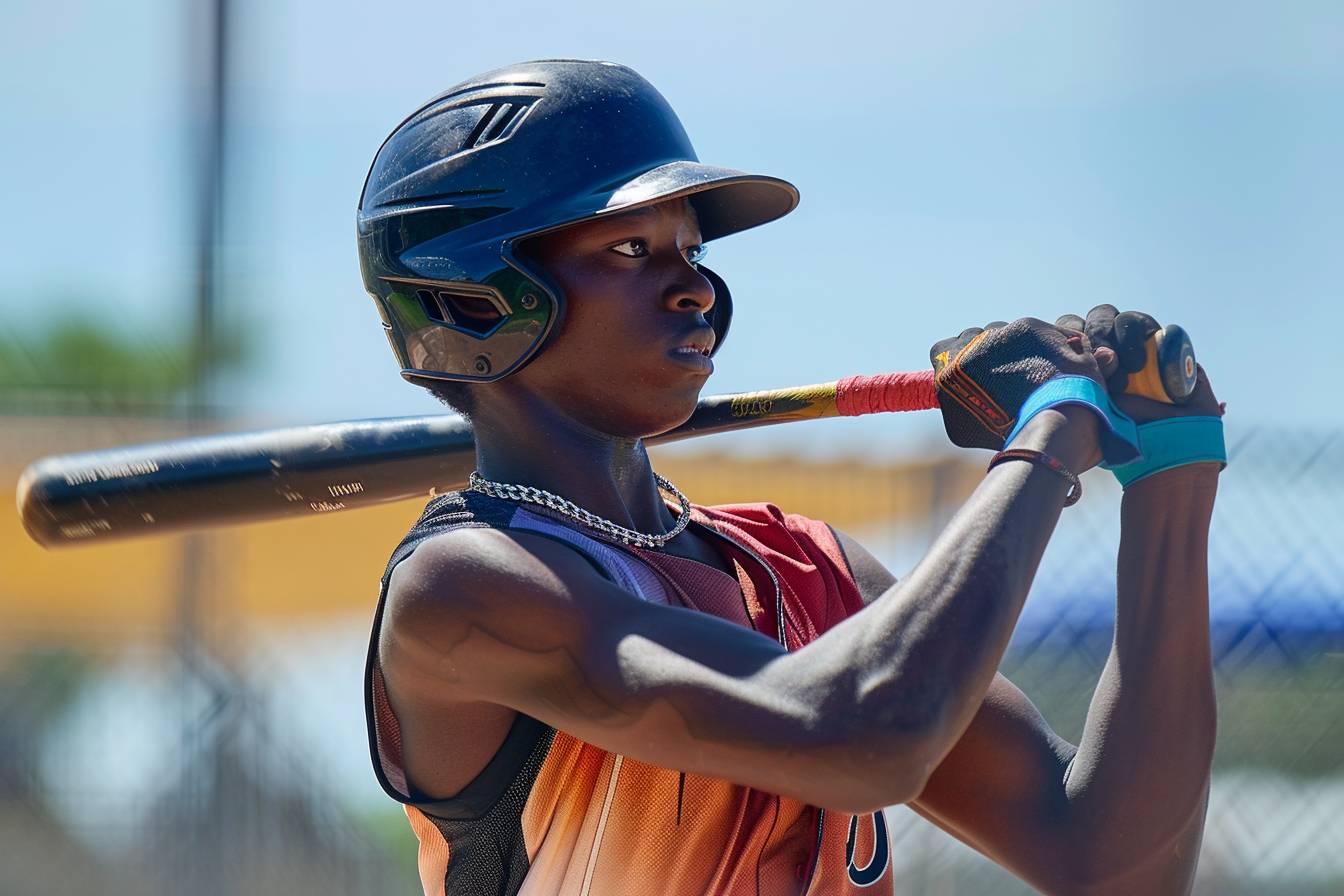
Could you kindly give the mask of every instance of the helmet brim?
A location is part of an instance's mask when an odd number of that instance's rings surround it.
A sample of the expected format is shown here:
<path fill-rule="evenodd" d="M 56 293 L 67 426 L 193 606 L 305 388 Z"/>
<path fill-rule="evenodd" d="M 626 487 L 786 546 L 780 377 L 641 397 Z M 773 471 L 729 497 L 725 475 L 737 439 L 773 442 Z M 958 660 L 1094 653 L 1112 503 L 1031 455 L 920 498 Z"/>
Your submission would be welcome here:
<path fill-rule="evenodd" d="M 689 161 L 676 161 L 656 167 L 620 185 L 610 192 L 604 205 L 595 213 L 599 216 L 618 213 L 677 198 L 690 198 L 698 216 L 702 239 L 706 242 L 770 222 L 787 214 L 797 206 L 800 196 L 794 185 L 782 179 Z"/>

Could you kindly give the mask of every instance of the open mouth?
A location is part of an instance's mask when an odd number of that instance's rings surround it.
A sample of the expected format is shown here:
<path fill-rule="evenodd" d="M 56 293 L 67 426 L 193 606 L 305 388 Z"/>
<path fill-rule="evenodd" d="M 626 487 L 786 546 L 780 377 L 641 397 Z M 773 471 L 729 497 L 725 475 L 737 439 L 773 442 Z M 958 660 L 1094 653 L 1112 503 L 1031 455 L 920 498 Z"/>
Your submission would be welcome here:
<path fill-rule="evenodd" d="M 713 371 L 713 362 L 710 356 L 712 348 L 712 340 L 708 342 L 693 341 L 676 347 L 670 350 L 667 356 L 684 369 L 695 371 L 698 375 L 707 375 Z"/>

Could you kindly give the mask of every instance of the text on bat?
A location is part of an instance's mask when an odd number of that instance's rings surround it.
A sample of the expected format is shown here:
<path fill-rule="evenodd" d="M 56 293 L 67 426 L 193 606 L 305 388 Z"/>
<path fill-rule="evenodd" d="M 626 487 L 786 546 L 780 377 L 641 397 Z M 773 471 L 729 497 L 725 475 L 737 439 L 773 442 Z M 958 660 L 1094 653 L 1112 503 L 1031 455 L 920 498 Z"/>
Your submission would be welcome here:
<path fill-rule="evenodd" d="M 774 402 L 770 399 L 746 397 L 732 399 L 730 407 L 731 416 L 739 418 L 766 415 L 770 413 Z"/>
<path fill-rule="evenodd" d="M 146 475 L 158 472 L 160 468 L 156 461 L 147 461 L 133 462 L 111 466 L 100 466 L 65 474 L 64 477 L 66 484 L 71 486 L 99 481 Z"/>
<path fill-rule="evenodd" d="M 60 527 L 60 531 L 63 537 L 71 539 L 90 537 L 98 533 L 111 531 L 112 526 L 106 519 L 94 519 L 76 524 L 68 524 Z"/>

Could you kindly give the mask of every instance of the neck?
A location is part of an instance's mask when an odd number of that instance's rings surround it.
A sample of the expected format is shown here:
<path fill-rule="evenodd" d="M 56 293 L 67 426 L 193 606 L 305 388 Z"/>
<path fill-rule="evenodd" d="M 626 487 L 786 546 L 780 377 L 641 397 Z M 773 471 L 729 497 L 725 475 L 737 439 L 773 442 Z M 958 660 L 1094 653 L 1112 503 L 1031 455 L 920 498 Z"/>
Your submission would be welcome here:
<path fill-rule="evenodd" d="M 529 395 L 522 401 L 495 401 L 492 395 L 491 407 L 473 418 L 478 473 L 488 480 L 532 487 L 551 492 L 621 526 L 649 533 L 661 533 L 671 528 L 675 518 L 660 494 L 642 438 L 613 436 L 588 427 Z"/>

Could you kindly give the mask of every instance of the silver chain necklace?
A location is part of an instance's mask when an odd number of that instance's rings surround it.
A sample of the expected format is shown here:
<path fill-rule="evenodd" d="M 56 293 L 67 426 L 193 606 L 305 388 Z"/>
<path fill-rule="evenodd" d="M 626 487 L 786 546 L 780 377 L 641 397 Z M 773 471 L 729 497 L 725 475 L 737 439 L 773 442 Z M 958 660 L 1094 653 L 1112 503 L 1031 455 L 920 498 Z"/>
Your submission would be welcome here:
<path fill-rule="evenodd" d="M 468 489 L 496 498 L 535 504 L 556 512 L 629 546 L 660 549 L 684 531 L 691 520 L 691 505 L 689 499 L 671 483 L 657 473 L 653 474 L 658 486 L 675 497 L 680 506 L 678 518 L 673 528 L 665 534 L 652 535 L 621 526 L 587 510 L 562 497 L 538 488 L 487 480 L 474 471 L 469 476 Z"/>

